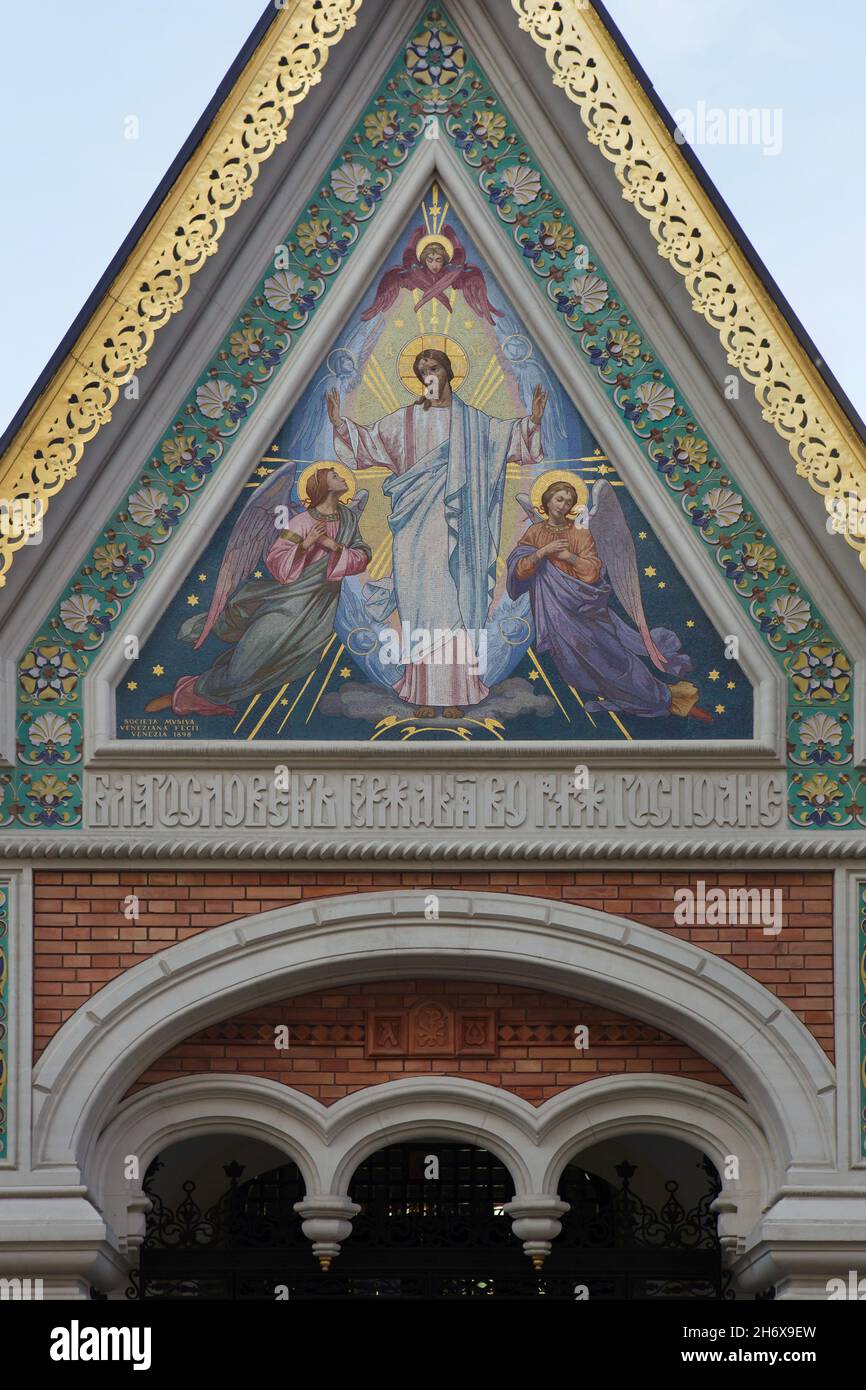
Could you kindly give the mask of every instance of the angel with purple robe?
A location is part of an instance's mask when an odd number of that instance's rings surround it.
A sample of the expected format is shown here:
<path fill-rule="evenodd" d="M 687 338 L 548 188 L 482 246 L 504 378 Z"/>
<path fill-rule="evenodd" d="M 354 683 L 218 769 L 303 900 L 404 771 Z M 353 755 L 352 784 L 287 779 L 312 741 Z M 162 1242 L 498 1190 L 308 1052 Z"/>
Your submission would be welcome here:
<path fill-rule="evenodd" d="M 650 718 L 677 715 L 712 722 L 712 716 L 698 706 L 698 688 L 682 678 L 692 670 L 691 658 L 682 651 L 676 633 L 664 627 L 649 629 L 642 604 L 634 544 L 623 512 L 612 486 L 603 479 L 593 485 L 591 507 L 580 506 L 588 496 L 585 482 L 577 477 L 574 483 L 557 479 L 543 492 L 538 513 L 524 494 L 518 498 L 532 522 L 508 558 L 507 592 L 513 600 L 530 593 L 537 652 L 549 653 L 562 679 L 584 698 L 586 709 Z M 610 604 L 615 595 L 634 625 L 623 620 Z M 676 679 L 670 685 L 647 666 L 647 657 L 657 671 Z"/>
<path fill-rule="evenodd" d="M 227 715 L 255 694 L 306 677 L 316 667 L 333 629 L 343 578 L 365 571 L 372 552 L 360 539 L 359 520 L 368 493 L 358 493 L 349 504 L 339 501 L 350 490 L 343 469 L 325 463 L 312 471 L 306 486 L 306 508 L 291 503 L 296 465 L 292 461 L 255 491 L 235 524 L 223 558 L 209 610 L 182 623 L 177 638 L 198 650 L 212 633 L 226 645 L 205 672 L 180 676 L 172 693 L 158 697 L 145 706 L 148 713 L 170 708 L 177 715 Z M 251 573 L 263 563 L 268 575 Z"/>

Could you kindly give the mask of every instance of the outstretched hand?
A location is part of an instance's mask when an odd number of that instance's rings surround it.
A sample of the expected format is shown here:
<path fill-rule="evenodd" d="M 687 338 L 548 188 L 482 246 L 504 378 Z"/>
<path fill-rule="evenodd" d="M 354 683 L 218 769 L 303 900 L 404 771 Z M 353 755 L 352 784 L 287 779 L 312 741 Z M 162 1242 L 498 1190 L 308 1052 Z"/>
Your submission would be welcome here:
<path fill-rule="evenodd" d="M 339 428 L 343 423 L 343 419 L 340 408 L 340 396 L 337 388 L 331 388 L 325 392 L 325 400 L 328 416 L 332 425 L 335 429 Z"/>
<path fill-rule="evenodd" d="M 540 385 L 536 385 L 533 392 L 531 408 L 531 420 L 537 427 L 541 423 L 548 397 L 547 393 Z"/>

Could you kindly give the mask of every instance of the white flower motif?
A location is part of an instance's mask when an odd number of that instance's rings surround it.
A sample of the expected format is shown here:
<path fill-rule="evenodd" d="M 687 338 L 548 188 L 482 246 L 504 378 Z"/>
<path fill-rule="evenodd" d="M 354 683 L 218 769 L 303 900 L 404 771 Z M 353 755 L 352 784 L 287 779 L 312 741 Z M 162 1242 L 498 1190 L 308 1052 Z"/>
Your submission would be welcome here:
<path fill-rule="evenodd" d="M 722 527 L 731 525 L 740 518 L 743 508 L 743 500 L 740 495 L 726 488 L 714 488 L 705 494 L 702 499 L 704 510 Z"/>
<path fill-rule="evenodd" d="M 513 202 L 519 205 L 526 205 L 536 200 L 541 188 L 541 181 L 540 174 L 535 170 L 523 165 L 514 164 L 505 168 L 502 174 L 502 181 L 509 193 Z"/>
<path fill-rule="evenodd" d="M 838 744 L 842 738 L 842 730 L 838 720 L 824 713 L 811 716 L 802 723 L 800 733 L 802 743 L 808 746 L 815 745 L 820 743 L 834 745 Z"/>
<path fill-rule="evenodd" d="M 594 312 L 604 305 L 608 296 L 609 288 L 608 283 L 599 277 L 592 274 L 587 274 L 575 278 L 568 285 L 569 293 L 573 295 L 581 311 L 586 314 Z"/>
<path fill-rule="evenodd" d="M 637 399 L 646 407 L 647 414 L 651 420 L 660 420 L 670 414 L 675 402 L 674 391 L 666 385 L 656 381 L 649 383 L 645 383 L 638 388 L 636 392 Z"/>
<path fill-rule="evenodd" d="M 269 306 L 280 312 L 284 312 L 292 308 L 296 296 L 300 295 L 304 288 L 303 278 L 283 270 L 277 272 L 264 281 L 264 297 Z"/>
<path fill-rule="evenodd" d="M 128 502 L 130 515 L 137 524 L 148 526 L 152 524 L 162 510 L 168 506 L 168 497 L 162 492 L 152 487 L 148 486 L 140 489 L 129 497 Z"/>
<path fill-rule="evenodd" d="M 771 607 L 780 620 L 785 632 L 791 634 L 804 630 L 811 616 L 811 609 L 809 604 L 799 596 L 786 594 L 773 600 Z"/>
<path fill-rule="evenodd" d="M 342 201 L 350 204 L 356 202 L 360 196 L 363 186 L 369 183 L 371 173 L 369 169 L 363 165 L 352 162 L 346 162 L 333 171 L 331 177 L 331 182 L 335 195 Z"/>
<path fill-rule="evenodd" d="M 39 716 L 31 723 L 29 731 L 29 738 L 31 743 L 38 746 L 51 743 L 57 745 L 63 746 L 69 743 L 72 732 L 70 724 L 58 715 L 52 713 Z"/>
<path fill-rule="evenodd" d="M 228 404 L 235 394 L 235 386 L 221 379 L 214 379 L 197 388 L 196 399 L 197 405 L 202 414 L 208 418 L 215 419 L 221 418 L 226 412 Z"/>
<path fill-rule="evenodd" d="M 63 601 L 60 606 L 59 613 L 60 618 L 66 628 L 73 632 L 82 633 L 88 630 L 91 625 L 91 619 L 99 613 L 101 605 L 91 594 L 75 594 Z"/>

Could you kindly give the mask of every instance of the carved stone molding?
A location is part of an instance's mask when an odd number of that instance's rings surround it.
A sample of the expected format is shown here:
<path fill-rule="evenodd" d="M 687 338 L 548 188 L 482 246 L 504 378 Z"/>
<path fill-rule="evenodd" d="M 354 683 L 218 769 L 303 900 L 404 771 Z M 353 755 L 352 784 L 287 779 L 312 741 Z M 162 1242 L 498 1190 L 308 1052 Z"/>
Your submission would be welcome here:
<path fill-rule="evenodd" d="M 9 833 L 0 843 L 0 860 L 15 861 L 42 860 L 161 861 L 225 863 L 238 862 L 372 862 L 390 866 L 402 863 L 449 863 L 614 861 L 743 861 L 771 863 L 776 860 L 866 861 L 866 836 L 803 837 L 800 833 L 762 837 L 741 833 L 686 836 L 575 838 L 493 838 L 445 840 L 429 837 L 399 839 L 392 836 L 361 839 L 310 837 L 264 839 L 241 835 L 225 838 L 95 838 L 91 835 L 44 837 Z"/>

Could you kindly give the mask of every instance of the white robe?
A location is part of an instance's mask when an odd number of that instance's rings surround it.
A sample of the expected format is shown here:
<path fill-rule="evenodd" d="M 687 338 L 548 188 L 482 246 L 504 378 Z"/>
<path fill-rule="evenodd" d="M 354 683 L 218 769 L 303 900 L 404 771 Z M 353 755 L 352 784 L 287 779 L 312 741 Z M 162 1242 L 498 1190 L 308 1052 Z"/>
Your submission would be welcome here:
<path fill-rule="evenodd" d="M 393 537 L 393 600 L 400 622 L 414 631 L 450 630 L 453 644 L 406 663 L 404 674 L 394 687 L 397 696 L 414 705 L 467 707 L 480 703 L 489 693 L 476 659 L 480 631 L 485 625 L 495 577 L 506 460 L 511 459 L 523 464 L 542 462 L 541 431 L 528 417 L 504 421 L 489 417 L 452 397 L 456 407 L 403 407 L 366 428 L 346 419 L 334 435 L 336 458 L 352 467 L 385 466 L 395 477 L 384 487 L 392 503 L 389 521 Z M 460 419 L 452 440 L 452 416 Z M 459 659 L 443 659 L 452 653 Z"/>

